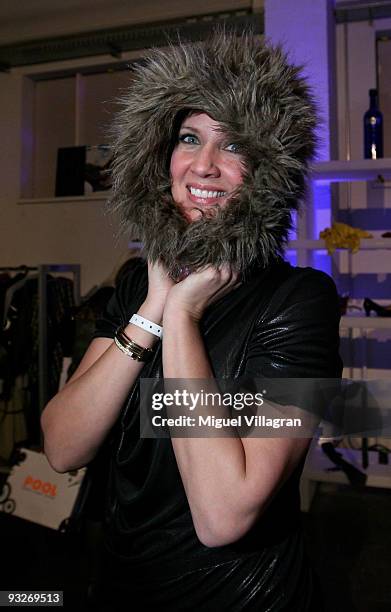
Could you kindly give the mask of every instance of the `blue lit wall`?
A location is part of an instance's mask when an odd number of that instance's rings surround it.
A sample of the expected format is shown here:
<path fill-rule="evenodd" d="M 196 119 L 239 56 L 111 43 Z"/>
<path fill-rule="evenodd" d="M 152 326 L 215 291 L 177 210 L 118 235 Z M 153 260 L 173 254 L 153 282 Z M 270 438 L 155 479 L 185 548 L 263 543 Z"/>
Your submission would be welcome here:
<path fill-rule="evenodd" d="M 321 120 L 318 130 L 318 146 L 316 158 L 319 162 L 337 158 L 335 147 L 331 135 L 336 133 L 335 69 L 335 35 L 334 0 L 296 0 L 292 2 L 285 0 L 265 0 L 265 37 L 272 42 L 282 44 L 294 64 L 303 66 L 303 72 L 311 86 Z M 312 195 L 307 204 L 308 208 L 307 235 L 300 238 L 318 238 L 320 231 L 331 224 L 331 189 L 329 185 L 313 185 Z M 309 252 L 308 263 L 331 274 L 331 260 L 325 251 Z M 287 257 L 292 264 L 296 264 L 295 252 L 288 252 Z"/>

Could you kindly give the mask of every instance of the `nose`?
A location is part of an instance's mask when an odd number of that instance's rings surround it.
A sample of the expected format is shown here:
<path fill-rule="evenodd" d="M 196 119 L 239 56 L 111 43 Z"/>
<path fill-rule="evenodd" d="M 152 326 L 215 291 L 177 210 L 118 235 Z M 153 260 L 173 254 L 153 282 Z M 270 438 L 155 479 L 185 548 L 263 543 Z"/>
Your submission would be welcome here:
<path fill-rule="evenodd" d="M 219 165 L 218 152 L 212 144 L 207 144 L 198 146 L 191 164 L 192 173 L 202 177 L 210 177 L 208 176 L 216 177 L 220 176 L 220 170 Z"/>

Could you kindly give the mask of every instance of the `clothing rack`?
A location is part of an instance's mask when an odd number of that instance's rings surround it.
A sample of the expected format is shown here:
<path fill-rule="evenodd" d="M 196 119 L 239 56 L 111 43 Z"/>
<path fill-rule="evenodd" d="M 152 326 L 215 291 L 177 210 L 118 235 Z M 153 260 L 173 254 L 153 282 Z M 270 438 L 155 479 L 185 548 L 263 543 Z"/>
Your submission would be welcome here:
<path fill-rule="evenodd" d="M 38 278 L 38 327 L 39 341 L 38 349 L 39 361 L 38 366 L 39 396 L 39 411 L 41 414 L 49 398 L 48 395 L 48 378 L 47 329 L 47 280 L 50 273 L 66 273 L 71 272 L 73 275 L 73 280 L 74 302 L 77 307 L 80 303 L 80 264 L 41 264 L 37 266 L 25 266 L 27 265 L 0 267 L 0 272 L 16 272 L 18 271 L 37 272 Z"/>

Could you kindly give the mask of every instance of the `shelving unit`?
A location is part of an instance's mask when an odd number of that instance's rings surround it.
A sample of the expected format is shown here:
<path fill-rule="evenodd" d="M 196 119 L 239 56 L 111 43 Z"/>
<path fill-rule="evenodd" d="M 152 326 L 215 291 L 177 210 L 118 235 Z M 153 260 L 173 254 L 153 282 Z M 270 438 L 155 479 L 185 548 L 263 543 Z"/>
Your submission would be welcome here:
<path fill-rule="evenodd" d="M 334 470 L 335 466 L 325 454 L 315 440 L 308 454 L 300 483 L 301 497 L 301 511 L 308 511 L 318 482 L 326 482 L 349 485 L 349 481 L 342 470 Z M 344 459 L 363 471 L 367 476 L 366 487 L 391 488 L 391 465 L 379 465 L 377 461 L 377 453 L 369 453 L 370 460 L 367 468 L 363 470 L 361 459 L 362 459 L 362 452 L 338 447 L 337 451 L 342 454 Z M 359 330 L 359 336 L 363 341 L 363 354 L 365 359 L 367 352 L 367 343 L 370 330 L 386 329 L 391 330 L 391 317 L 368 317 L 362 315 L 341 317 L 340 328 L 349 330 L 350 339 L 353 330 Z M 364 364 L 361 370 L 361 378 L 365 379 L 367 375 L 367 368 Z"/>
<path fill-rule="evenodd" d="M 370 160 L 364 159 L 357 160 L 318 162 L 312 165 L 312 180 L 319 182 L 324 182 L 328 183 L 333 182 L 368 181 L 376 180 L 380 177 L 383 179 L 391 179 L 391 158 L 381 158 L 383 159 Z"/>
<path fill-rule="evenodd" d="M 77 196 L 65 199 L 55 198 L 56 170 L 58 148 L 106 144 L 107 138 L 107 130 L 113 114 L 117 109 L 114 101 L 129 84 L 131 80 L 131 71 L 127 62 L 118 62 L 113 60 L 112 64 L 96 65 L 92 73 L 88 64 L 72 69 L 50 73 L 46 72 L 26 72 L 23 83 L 25 105 L 23 110 L 21 138 L 21 162 L 22 166 L 19 204 L 49 204 L 61 201 L 68 203 L 90 201 L 92 196 L 96 200 L 96 194 L 87 194 L 81 199 Z"/>
<path fill-rule="evenodd" d="M 46 204 L 73 204 L 86 203 L 105 200 L 110 196 L 110 191 L 99 191 L 91 194 L 80 196 L 54 197 L 42 198 L 38 197 L 34 198 L 23 198 L 19 199 L 17 203 L 23 205 Z"/>
<path fill-rule="evenodd" d="M 318 162 L 313 165 L 311 171 L 311 177 L 314 182 L 325 183 L 384 180 L 391 180 L 391 158 L 384 158 L 376 160 L 361 160 Z M 61 197 L 44 197 L 22 198 L 18 200 L 18 204 L 40 204 L 85 202 L 101 199 L 106 199 L 110 194 L 109 190 L 81 196 Z M 320 240 L 299 240 L 290 242 L 289 248 L 304 248 L 313 249 L 324 248 L 324 241 Z M 362 240 L 362 244 L 361 248 L 391 248 L 391 239 L 389 239 L 389 246 L 386 246 L 387 238 L 383 241 L 375 240 Z"/>
<path fill-rule="evenodd" d="M 320 239 L 303 239 L 299 240 L 290 241 L 288 245 L 288 249 L 295 249 L 318 250 L 326 250 L 326 245 L 324 240 Z M 371 239 L 361 239 L 360 244 L 360 250 L 373 249 L 379 250 L 380 249 L 391 249 L 391 238 L 376 239 L 375 238 Z M 341 249 L 335 249 L 338 250 L 343 250 Z"/>
<path fill-rule="evenodd" d="M 370 181 L 378 181 L 382 183 L 387 180 L 391 180 L 391 158 L 384 158 L 375 160 L 358 160 L 318 162 L 312 165 L 310 176 L 314 183 L 322 184 L 339 183 L 357 181 L 365 182 Z M 299 264 L 303 266 L 308 264 L 306 254 L 307 251 L 319 250 L 326 250 L 325 240 L 309 239 L 300 237 L 299 239 L 290 241 L 288 245 L 288 249 L 297 251 Z M 391 239 L 383 239 L 374 238 L 360 240 L 360 249 L 369 249 L 373 250 L 391 248 Z"/>
<path fill-rule="evenodd" d="M 368 317 L 360 315 L 355 316 L 341 316 L 340 328 L 353 329 L 367 330 L 374 329 L 391 329 L 391 317 L 382 317 L 374 316 Z"/>
<path fill-rule="evenodd" d="M 324 162 L 317 162 L 312 165 L 310 173 L 310 177 L 314 184 L 325 185 L 332 183 L 359 182 L 377 181 L 381 185 L 387 180 L 391 180 L 391 158 L 383 158 L 375 160 L 352 160 L 342 161 L 336 160 Z M 300 266 L 310 265 L 306 252 L 314 250 L 326 250 L 325 242 L 321 240 L 304 238 L 305 230 L 301 229 L 306 225 L 305 216 L 305 212 L 302 219 L 299 223 L 299 239 L 291 241 L 288 245 L 288 249 L 297 250 L 298 256 L 298 262 Z M 362 239 L 360 245 L 360 249 L 386 249 L 391 248 L 391 238 L 389 239 Z"/>
<path fill-rule="evenodd" d="M 70 196 L 59 198 L 21 198 L 18 200 L 18 204 L 79 204 L 82 202 L 94 202 L 97 200 L 107 200 L 110 194 L 110 191 L 98 191 L 94 193 L 82 196 Z"/>
<path fill-rule="evenodd" d="M 312 170 L 312 180 L 318 183 L 331 183 L 361 181 L 380 181 L 391 180 L 391 159 L 384 158 L 376 160 L 358 160 L 322 162 L 314 164 Z M 343 484 L 350 484 L 343 471 L 334 469 L 334 465 L 324 454 L 320 446 L 314 441 L 308 454 L 301 481 L 301 506 L 303 511 L 308 511 L 318 482 L 325 482 Z M 347 329 L 351 340 L 353 330 L 358 330 L 359 337 L 363 340 L 363 353 L 366 357 L 368 335 L 371 330 L 391 329 L 391 317 L 367 317 L 362 315 L 341 317 L 340 329 Z M 391 488 L 391 466 L 377 464 L 377 453 L 369 453 L 370 460 L 365 472 L 367 476 L 366 486 L 372 487 Z M 325 240 L 299 239 L 289 243 L 288 248 L 299 251 L 326 250 Z M 361 239 L 360 244 L 360 250 L 386 250 L 391 248 L 391 238 L 375 239 Z M 342 454 L 345 459 L 362 471 L 361 452 L 342 448 L 338 448 L 338 452 Z M 361 370 L 361 378 L 365 378 L 367 374 L 367 368 L 365 362 Z"/>
<path fill-rule="evenodd" d="M 319 445 L 313 444 L 307 458 L 300 485 L 301 501 L 301 509 L 305 512 L 309 511 L 312 499 L 316 491 L 316 487 L 319 482 L 346 485 L 350 484 L 346 474 L 341 470 L 334 470 L 335 466 L 323 452 Z M 367 475 L 367 480 L 365 486 L 391 489 L 391 466 L 378 464 L 378 454 L 374 451 L 369 451 L 368 455 L 369 459 L 369 465 L 365 472 Z M 359 470 L 362 470 L 361 459 L 361 451 L 343 448 L 338 448 L 337 452 L 341 454 L 344 460 L 350 463 Z"/>

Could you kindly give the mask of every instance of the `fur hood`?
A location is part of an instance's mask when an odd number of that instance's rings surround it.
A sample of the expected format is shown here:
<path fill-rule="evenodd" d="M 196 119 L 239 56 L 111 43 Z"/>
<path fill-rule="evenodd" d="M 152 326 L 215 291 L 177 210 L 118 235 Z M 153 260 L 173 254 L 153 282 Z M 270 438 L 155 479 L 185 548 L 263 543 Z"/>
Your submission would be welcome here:
<path fill-rule="evenodd" d="M 304 190 L 308 163 L 314 152 L 315 107 L 307 85 L 296 67 L 290 65 L 281 49 L 265 45 L 249 34 L 238 37 L 233 34 L 219 33 L 206 42 L 177 44 L 167 50 L 152 50 L 144 61 L 135 67 L 130 87 L 120 101 L 122 106 L 113 125 L 113 195 L 109 206 L 120 214 L 122 230 L 129 236 L 136 237 L 144 243 L 147 256 L 153 261 L 162 259 L 174 279 L 184 265 L 194 270 L 209 264 L 218 265 L 227 261 L 243 273 L 253 264 L 266 266 L 273 258 L 282 254 L 291 226 L 291 212 L 297 209 Z M 237 193 L 223 209 L 218 209 L 213 216 L 205 216 L 189 224 L 171 197 L 169 169 L 171 154 L 177 139 L 180 117 L 191 110 L 207 113 L 214 120 L 221 123 L 229 141 L 239 145 L 248 162 L 248 171 Z"/>

